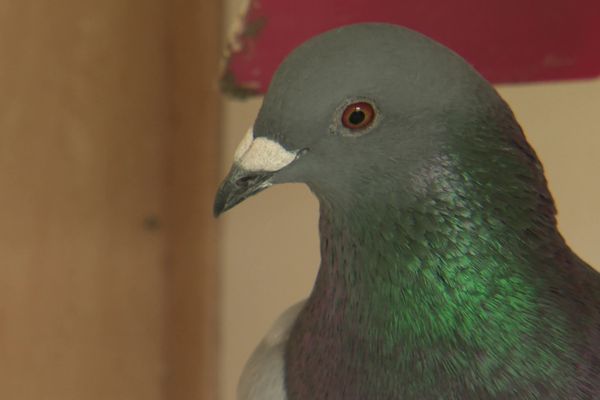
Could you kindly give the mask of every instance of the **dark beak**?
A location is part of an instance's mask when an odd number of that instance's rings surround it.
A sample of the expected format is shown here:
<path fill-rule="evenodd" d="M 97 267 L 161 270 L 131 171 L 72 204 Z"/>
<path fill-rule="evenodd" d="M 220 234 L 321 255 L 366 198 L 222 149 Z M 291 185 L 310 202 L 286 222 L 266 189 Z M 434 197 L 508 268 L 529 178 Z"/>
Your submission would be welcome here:
<path fill-rule="evenodd" d="M 214 216 L 217 217 L 224 212 L 230 209 L 252 195 L 256 194 L 265 189 L 271 185 L 270 180 L 274 172 L 262 171 L 248 171 L 236 165 L 234 165 L 225 179 L 222 183 L 216 195 L 213 210 Z"/>

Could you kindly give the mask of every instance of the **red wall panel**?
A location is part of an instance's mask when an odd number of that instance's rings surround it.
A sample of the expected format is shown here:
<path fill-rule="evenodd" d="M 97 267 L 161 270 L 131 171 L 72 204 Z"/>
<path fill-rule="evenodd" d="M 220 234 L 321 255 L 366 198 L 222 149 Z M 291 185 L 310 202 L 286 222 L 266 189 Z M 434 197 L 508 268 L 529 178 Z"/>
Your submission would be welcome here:
<path fill-rule="evenodd" d="M 236 45 L 232 47 L 224 81 L 226 89 L 244 92 L 264 92 L 277 66 L 292 49 L 307 39 L 321 32 L 346 24 L 373 21 L 400 24 L 430 36 L 456 51 L 474 65 L 486 78 L 495 83 L 558 80 L 594 77 L 600 73 L 600 0 L 489 0 L 485 1 L 475 0 L 313 0 L 293 1 L 271 0 L 250 0 L 242 31 L 238 35 Z"/>

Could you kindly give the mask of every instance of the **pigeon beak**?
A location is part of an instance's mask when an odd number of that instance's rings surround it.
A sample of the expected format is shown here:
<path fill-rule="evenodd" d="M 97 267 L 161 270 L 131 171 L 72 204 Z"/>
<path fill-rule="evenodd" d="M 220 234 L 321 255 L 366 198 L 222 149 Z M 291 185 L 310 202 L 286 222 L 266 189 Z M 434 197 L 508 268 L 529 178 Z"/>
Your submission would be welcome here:
<path fill-rule="evenodd" d="M 265 189 L 271 185 L 270 179 L 274 173 L 270 172 L 256 172 L 248 171 L 236 165 L 234 165 L 220 187 L 217 193 L 214 204 L 213 212 L 216 217 L 238 204 L 247 198 Z"/>
<path fill-rule="evenodd" d="M 256 194 L 272 185 L 271 179 L 274 174 L 291 163 L 303 152 L 297 151 L 288 151 L 275 141 L 263 137 L 255 138 L 251 127 L 244 137 L 235 152 L 234 157 L 234 163 L 228 175 L 221 185 L 216 195 L 213 212 L 216 217 L 233 207 L 252 195 Z"/>

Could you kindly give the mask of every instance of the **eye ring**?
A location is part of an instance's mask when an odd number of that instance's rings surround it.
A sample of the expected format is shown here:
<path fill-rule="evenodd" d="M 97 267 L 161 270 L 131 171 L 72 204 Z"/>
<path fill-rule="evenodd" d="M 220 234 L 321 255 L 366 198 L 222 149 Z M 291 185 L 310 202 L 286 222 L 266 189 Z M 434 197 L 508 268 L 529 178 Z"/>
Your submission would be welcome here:
<path fill-rule="evenodd" d="M 369 103 L 365 101 L 359 101 L 346 106 L 342 114 L 342 123 L 344 127 L 353 131 L 365 129 L 373 123 L 376 113 L 374 107 Z"/>

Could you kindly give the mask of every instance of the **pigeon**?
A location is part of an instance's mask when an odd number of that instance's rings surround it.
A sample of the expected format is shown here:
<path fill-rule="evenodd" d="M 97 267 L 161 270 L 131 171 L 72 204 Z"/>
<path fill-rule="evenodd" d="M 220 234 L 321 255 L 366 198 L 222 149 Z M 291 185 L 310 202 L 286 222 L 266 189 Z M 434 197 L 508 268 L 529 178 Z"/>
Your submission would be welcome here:
<path fill-rule="evenodd" d="M 245 367 L 238 389 L 238 400 L 585 399 L 600 399 L 600 274 L 582 260 L 567 246 L 557 227 L 556 209 L 540 162 L 508 105 L 488 82 L 457 54 L 417 32 L 391 24 L 369 23 L 344 26 L 311 38 L 288 55 L 274 76 L 256 120 L 235 152 L 233 166 L 215 196 L 214 211 L 216 216 L 272 185 L 290 182 L 306 183 L 318 200 L 321 264 L 309 298 L 284 312 L 258 346 Z"/>

